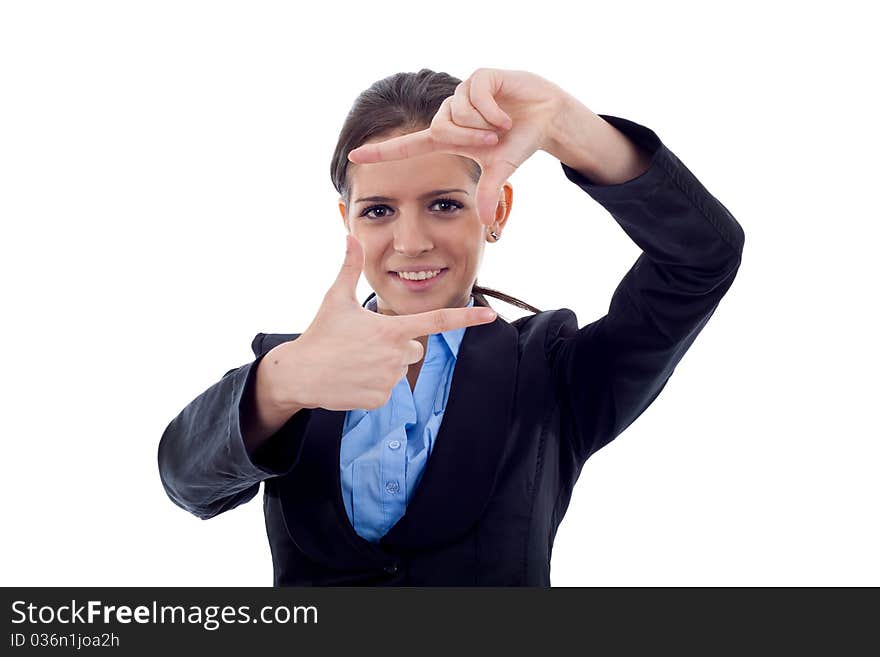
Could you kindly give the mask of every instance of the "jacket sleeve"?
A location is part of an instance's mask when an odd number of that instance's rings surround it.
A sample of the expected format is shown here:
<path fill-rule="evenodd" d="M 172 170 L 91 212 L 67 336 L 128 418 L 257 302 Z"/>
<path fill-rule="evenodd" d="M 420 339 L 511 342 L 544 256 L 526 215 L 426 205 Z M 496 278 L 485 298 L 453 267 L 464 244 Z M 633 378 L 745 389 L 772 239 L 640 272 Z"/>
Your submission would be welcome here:
<path fill-rule="evenodd" d="M 559 320 L 548 328 L 546 348 L 566 430 L 580 463 L 623 432 L 655 399 L 731 285 L 740 265 L 745 233 L 733 216 L 697 179 L 650 129 L 622 118 L 600 115 L 653 157 L 649 168 L 637 178 L 615 185 L 600 185 L 561 162 L 565 175 L 609 211 L 629 237 L 643 250 L 613 293 L 607 315 L 579 329 L 573 312 L 565 308 L 557 313 Z"/>
<path fill-rule="evenodd" d="M 161 438 L 158 450 L 158 463 L 161 481 L 167 494 L 175 504 L 203 519 L 207 519 L 250 500 L 258 493 L 261 481 L 290 472 L 296 464 L 311 411 L 307 408 L 292 416 L 287 423 L 252 454 L 247 453 L 241 430 L 241 413 L 253 399 L 255 372 L 265 353 L 249 364 L 230 370 L 218 381 L 189 403 L 168 425 Z M 258 334 L 253 343 L 255 353 L 259 353 L 264 334 Z"/>

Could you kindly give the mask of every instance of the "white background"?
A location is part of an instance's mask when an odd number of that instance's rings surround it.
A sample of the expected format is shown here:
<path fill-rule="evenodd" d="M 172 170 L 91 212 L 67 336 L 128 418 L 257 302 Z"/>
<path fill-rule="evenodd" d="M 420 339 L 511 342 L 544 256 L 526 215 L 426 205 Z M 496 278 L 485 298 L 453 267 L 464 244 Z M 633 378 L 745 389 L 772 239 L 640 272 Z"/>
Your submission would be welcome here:
<path fill-rule="evenodd" d="M 740 222 L 746 234 L 743 264 L 732 287 L 656 402 L 625 433 L 587 462 L 554 543 L 552 585 L 880 585 L 878 430 L 872 408 L 877 386 L 877 117 L 874 33 L 860 3 L 719 6 L 715 3 L 504 2 L 380 3 L 152 2 L 5 2 L 0 7 L 0 214 L 2 218 L 2 548 L 2 585 L 272 585 L 272 567 L 259 498 L 205 522 L 173 505 L 160 484 L 155 454 L 162 431 L 181 409 L 228 370 L 251 361 L 250 341 L 257 332 L 302 332 L 343 262 L 344 235 L 329 174 L 330 158 L 343 120 L 358 93 L 386 75 L 428 67 L 465 79 L 478 67 L 528 70 L 556 82 L 595 112 L 625 117 L 651 128 Z M 605 210 L 565 178 L 556 159 L 539 151 L 513 175 L 514 207 L 502 242 L 487 246 L 479 281 L 546 309 L 571 307 L 582 326 L 605 314 L 612 292 L 640 252 Z M 521 311 L 489 300 L 510 321 Z M 358 288 L 361 301 L 371 292 L 363 277 Z"/>

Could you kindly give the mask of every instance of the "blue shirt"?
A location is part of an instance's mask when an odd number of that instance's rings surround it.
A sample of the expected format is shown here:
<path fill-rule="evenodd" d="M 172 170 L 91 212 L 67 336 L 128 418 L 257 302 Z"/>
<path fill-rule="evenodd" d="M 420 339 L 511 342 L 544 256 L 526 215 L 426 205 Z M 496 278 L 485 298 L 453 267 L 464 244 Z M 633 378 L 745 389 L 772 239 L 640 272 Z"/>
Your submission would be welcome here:
<path fill-rule="evenodd" d="M 428 336 L 424 358 L 413 392 L 405 375 L 398 381 L 387 404 L 375 410 L 355 409 L 346 412 L 340 456 L 341 488 L 347 514 L 356 533 L 375 544 L 403 516 L 420 480 L 432 450 L 446 407 L 459 346 L 467 328 L 460 328 Z M 377 313 L 376 300 L 374 296 L 365 307 Z M 467 307 L 475 305 L 472 295 Z"/>

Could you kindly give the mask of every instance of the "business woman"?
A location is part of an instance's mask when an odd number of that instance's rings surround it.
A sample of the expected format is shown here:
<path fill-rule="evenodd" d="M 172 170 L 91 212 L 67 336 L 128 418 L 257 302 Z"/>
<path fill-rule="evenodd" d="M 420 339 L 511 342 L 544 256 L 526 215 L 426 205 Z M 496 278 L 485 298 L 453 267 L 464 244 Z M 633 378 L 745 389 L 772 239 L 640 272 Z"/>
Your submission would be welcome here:
<path fill-rule="evenodd" d="M 380 80 L 358 97 L 345 121 L 330 169 L 346 234 L 345 259 L 315 318 L 302 334 L 258 334 L 253 342 L 254 361 L 230 371 L 190 403 L 169 424 L 158 445 L 159 470 L 166 492 L 178 506 L 206 519 L 251 500 L 265 482 L 263 501 L 276 585 L 550 585 L 550 560 L 554 538 L 585 460 L 627 428 L 653 402 L 733 282 L 741 260 L 745 234 L 735 219 L 650 129 L 626 119 L 595 113 L 549 80 L 525 71 L 478 69 L 465 81 L 425 69 Z M 501 240 L 512 205 L 511 173 L 538 149 L 556 156 L 567 179 L 605 207 L 642 252 L 614 292 L 607 315 L 581 328 L 570 309 L 541 311 L 520 300 L 475 284 L 484 248 Z M 490 311 L 485 294 L 527 308 L 531 314 L 510 323 Z M 354 294 L 361 273 L 374 291 L 362 305 Z"/>

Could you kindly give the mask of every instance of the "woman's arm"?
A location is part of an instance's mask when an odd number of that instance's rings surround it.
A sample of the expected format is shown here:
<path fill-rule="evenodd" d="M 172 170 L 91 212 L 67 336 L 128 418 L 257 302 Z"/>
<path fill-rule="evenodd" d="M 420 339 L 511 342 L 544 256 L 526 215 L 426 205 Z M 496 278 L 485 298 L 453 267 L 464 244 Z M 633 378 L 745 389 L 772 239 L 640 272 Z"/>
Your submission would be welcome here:
<path fill-rule="evenodd" d="M 283 418 L 272 409 L 266 410 L 266 396 L 259 394 L 259 365 L 267 354 L 263 354 L 247 365 L 229 371 L 217 382 L 189 403 L 170 423 L 162 435 L 158 450 L 158 462 L 161 480 L 168 496 L 177 505 L 203 519 L 207 519 L 250 500 L 258 493 L 260 482 L 270 477 L 282 475 L 292 470 L 297 462 L 310 409 L 302 409 Z"/>
<path fill-rule="evenodd" d="M 635 178 L 647 170 L 651 162 L 651 156 L 609 123 L 591 111 L 572 95 L 564 94 L 561 111 L 553 118 L 552 127 L 543 150 L 556 157 L 559 161 L 600 185 L 620 184 Z"/>
<path fill-rule="evenodd" d="M 579 329 L 573 312 L 560 313 L 559 323 L 548 332 L 547 351 L 577 462 L 582 464 L 590 455 L 621 433 L 653 402 L 730 287 L 740 265 L 745 235 L 740 225 L 650 129 L 625 119 L 576 111 L 557 125 L 567 125 L 570 132 L 557 134 L 548 148 L 556 148 L 565 175 L 604 207 L 643 251 L 613 293 L 607 315 Z M 576 117 L 580 117 L 584 129 L 578 134 Z M 598 185 L 596 180 L 624 181 Z M 639 152 L 647 158 L 647 169 Z M 593 144 L 602 155 L 590 150 Z"/>

